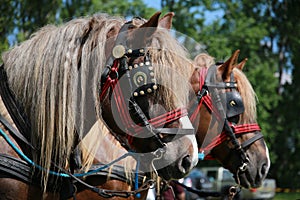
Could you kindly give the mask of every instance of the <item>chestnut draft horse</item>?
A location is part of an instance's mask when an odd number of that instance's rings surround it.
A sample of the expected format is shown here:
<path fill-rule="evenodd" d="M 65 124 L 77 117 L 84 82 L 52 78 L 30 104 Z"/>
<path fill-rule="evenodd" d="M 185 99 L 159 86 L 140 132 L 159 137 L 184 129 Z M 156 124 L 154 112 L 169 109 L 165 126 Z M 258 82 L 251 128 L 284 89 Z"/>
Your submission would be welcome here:
<path fill-rule="evenodd" d="M 242 70 L 247 60 L 245 58 L 241 63 L 237 64 L 239 50 L 237 50 L 226 62 L 215 66 L 213 58 L 206 54 L 200 54 L 195 58 L 195 62 L 198 67 L 194 72 L 191 81 L 192 86 L 197 96 L 196 105 L 196 109 L 192 109 L 193 111 L 190 118 L 192 122 L 198 122 L 196 135 L 200 153 L 207 159 L 216 159 L 226 168 L 232 172 L 238 185 L 247 188 L 256 188 L 260 186 L 267 175 L 270 165 L 269 153 L 259 126 L 256 121 L 256 95 L 250 83 Z"/>
<path fill-rule="evenodd" d="M 238 185 L 248 188 L 251 187 L 259 187 L 266 176 L 270 165 L 268 150 L 260 132 L 260 129 L 256 122 L 256 101 L 255 94 L 251 85 L 244 73 L 242 71 L 247 59 L 244 59 L 241 63 L 237 64 L 237 60 L 239 51 L 236 51 L 231 58 L 224 63 L 218 66 L 214 66 L 214 59 L 207 54 L 199 54 L 194 60 L 196 68 L 190 80 L 194 91 L 198 99 L 191 98 L 190 108 L 191 118 L 194 126 L 198 127 L 196 135 L 200 153 L 205 159 L 216 159 L 225 167 L 233 173 Z M 119 178 L 115 178 L 112 185 L 107 182 L 106 188 L 113 189 L 117 186 L 127 188 L 132 188 L 132 186 Z M 227 95 L 219 98 L 223 105 L 216 105 L 218 104 L 210 99 L 218 94 L 212 92 L 214 87 L 222 91 Z M 90 199 L 98 199 L 99 197 L 87 190 L 83 190 L 77 194 L 79 198 L 89 194 Z M 96 177 L 90 181 L 97 185 Z M 210 66 L 213 71 L 208 74 L 208 69 Z M 228 130 L 226 123 L 228 123 L 232 131 Z M 223 108 L 218 111 L 217 107 Z M 100 183 L 98 187 L 103 187 Z M 215 81 L 213 77 L 216 77 Z"/>
<path fill-rule="evenodd" d="M 91 152 L 86 154 L 88 163 L 81 163 L 81 152 L 93 146 L 104 133 L 104 125 L 118 142 L 140 163 L 140 169 L 144 172 L 154 172 L 165 179 L 180 178 L 187 174 L 197 163 L 197 147 L 195 135 L 186 110 L 190 88 L 189 79 L 193 71 L 193 66 L 184 49 L 168 32 L 173 14 L 168 14 L 159 20 L 160 13 L 156 13 L 147 21 L 138 17 L 127 23 L 121 18 L 99 15 L 73 20 L 58 27 L 48 26 L 43 28 L 26 41 L 3 54 L 3 64 L 0 69 L 1 91 L 1 147 L 0 189 L 1 199 L 65 199 L 75 194 L 73 180 L 79 182 L 101 194 L 102 191 L 83 182 L 80 177 L 90 174 L 89 168 L 95 155 Z M 78 145 L 85 136 L 97 131 L 97 136 L 82 145 Z M 102 167 L 92 171 L 98 173 Z"/>

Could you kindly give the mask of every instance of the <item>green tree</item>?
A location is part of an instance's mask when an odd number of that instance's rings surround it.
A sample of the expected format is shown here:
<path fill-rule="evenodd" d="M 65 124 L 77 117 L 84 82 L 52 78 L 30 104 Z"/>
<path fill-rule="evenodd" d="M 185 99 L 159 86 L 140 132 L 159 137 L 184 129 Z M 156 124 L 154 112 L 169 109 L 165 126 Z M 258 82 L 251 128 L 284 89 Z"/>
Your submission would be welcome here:
<path fill-rule="evenodd" d="M 10 46 L 28 39 L 31 34 L 47 24 L 59 24 L 72 19 L 76 17 L 80 17 L 95 13 L 100 12 L 127 17 L 137 16 L 148 17 L 154 13 L 155 9 L 147 7 L 142 0 L 123 1 L 93 0 L 67 0 L 63 1 L 59 0 L 5 0 L 0 5 L 0 37 L 1 35 L 0 44 L 0 53 L 7 49 Z"/>
<path fill-rule="evenodd" d="M 281 82 L 277 92 L 283 95 L 275 115 L 278 117 L 279 128 L 274 143 L 275 150 L 277 157 L 276 162 L 274 166 L 273 173 L 277 178 L 280 185 L 292 188 L 299 188 L 300 186 L 299 179 L 300 181 L 300 164 L 299 160 L 300 148 L 300 126 L 298 114 L 300 110 L 300 103 L 299 99 L 300 91 L 300 70 L 298 66 L 300 65 L 299 51 L 300 47 L 300 41 L 299 37 L 300 31 L 300 26 L 298 22 L 300 15 L 299 11 L 300 9 L 300 2 L 293 0 L 283 0 L 285 1 L 272 2 L 272 7 L 275 17 L 272 23 L 278 28 L 274 31 L 274 37 L 278 38 L 278 43 L 277 41 L 279 56 L 279 62 L 278 60 L 280 78 L 285 71 L 292 71 L 292 83 L 287 82 L 283 85 L 282 79 L 280 79 Z"/>
<path fill-rule="evenodd" d="M 98 0 L 92 0 L 92 6 L 90 6 L 89 11 L 91 13 L 100 12 L 107 13 L 112 15 L 116 15 L 124 17 L 127 17 L 140 16 L 144 18 L 147 18 L 154 14 L 157 11 L 153 8 L 150 8 L 146 6 L 144 2 L 142 0 L 122 1 L 99 0 Z"/>

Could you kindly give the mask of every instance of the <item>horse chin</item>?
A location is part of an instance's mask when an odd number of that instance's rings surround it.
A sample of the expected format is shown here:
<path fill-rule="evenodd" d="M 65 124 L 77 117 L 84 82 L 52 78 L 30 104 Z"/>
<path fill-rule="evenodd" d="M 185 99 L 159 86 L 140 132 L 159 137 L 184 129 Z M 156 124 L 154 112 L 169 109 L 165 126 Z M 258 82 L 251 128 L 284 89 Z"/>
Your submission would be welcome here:
<path fill-rule="evenodd" d="M 180 179 L 187 175 L 189 173 L 193 166 L 185 167 L 183 166 L 183 162 L 182 160 L 186 160 L 181 158 L 175 161 L 171 161 L 173 162 L 171 164 L 169 159 L 168 161 L 163 159 L 162 159 L 155 161 L 154 162 L 154 166 L 156 169 L 159 176 L 165 180 L 178 179 Z M 184 161 L 185 162 L 187 161 Z M 169 164 L 166 164 L 167 163 Z"/>
<path fill-rule="evenodd" d="M 234 176 L 235 182 L 237 183 L 244 188 L 251 188 L 251 183 L 249 179 L 247 177 L 245 173 L 241 174 L 237 175 L 239 176 Z"/>
<path fill-rule="evenodd" d="M 235 177 L 236 181 L 242 186 L 246 188 L 257 188 L 261 186 L 268 173 L 270 165 L 270 163 L 268 155 L 265 157 L 254 157 L 250 155 L 248 155 L 249 161 L 249 163 L 247 163 L 247 167 L 245 171 L 243 172 L 238 173 Z"/>
<path fill-rule="evenodd" d="M 171 166 L 170 166 L 163 168 L 159 170 L 158 171 L 158 175 L 165 180 L 168 180 L 166 181 L 173 179 L 180 179 L 184 177 L 184 176 L 188 174 L 186 173 L 185 173 L 179 169 L 174 168 L 170 169 Z"/>
<path fill-rule="evenodd" d="M 236 183 L 240 183 L 238 184 L 243 187 L 248 189 L 251 188 L 257 188 L 261 186 L 264 179 L 265 178 L 259 178 L 258 175 L 253 174 L 247 170 L 246 171 L 237 175 L 238 176 L 234 175 L 234 176 Z M 253 178 L 254 177 L 256 178 Z"/>

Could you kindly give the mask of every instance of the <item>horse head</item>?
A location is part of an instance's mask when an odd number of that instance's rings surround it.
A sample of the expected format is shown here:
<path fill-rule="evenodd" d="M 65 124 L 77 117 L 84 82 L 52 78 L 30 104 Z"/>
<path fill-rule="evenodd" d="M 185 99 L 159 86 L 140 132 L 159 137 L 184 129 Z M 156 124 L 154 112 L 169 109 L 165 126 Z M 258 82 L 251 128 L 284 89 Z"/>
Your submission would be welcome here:
<path fill-rule="evenodd" d="M 197 146 L 192 125 L 188 118 L 186 107 L 188 98 L 189 84 L 188 80 L 191 75 L 193 69 L 192 64 L 186 57 L 186 53 L 176 40 L 169 35 L 168 31 L 170 28 L 173 15 L 172 12 L 159 19 L 160 13 L 158 12 L 147 21 L 140 18 L 134 18 L 130 21 L 125 23 L 120 29 L 117 35 L 108 44 L 114 44 L 112 48 L 106 47 L 107 63 L 101 78 L 101 92 L 100 96 L 101 102 L 102 117 L 112 133 L 126 149 L 143 154 L 141 159 L 147 161 L 152 160 L 151 166 L 165 179 L 176 178 L 180 178 L 191 170 L 197 163 Z"/>
<path fill-rule="evenodd" d="M 237 64 L 237 60 L 239 53 L 238 49 L 226 62 L 218 65 L 213 65 L 213 58 L 205 54 L 199 55 L 196 59 L 196 65 L 203 67 L 196 68 L 191 79 L 191 83 L 195 92 L 198 97 L 197 101 L 198 105 L 191 117 L 192 121 L 197 122 L 196 125 L 198 127 L 196 135 L 200 153 L 204 153 L 207 159 L 212 158 L 217 159 L 222 165 L 233 173 L 237 183 L 246 188 L 253 187 L 255 188 L 261 185 L 269 170 L 270 164 L 268 149 L 263 139 L 260 128 L 257 124 L 256 119 L 256 97 L 253 89 L 247 78 L 242 71 L 247 59 L 243 60 L 241 63 Z"/>

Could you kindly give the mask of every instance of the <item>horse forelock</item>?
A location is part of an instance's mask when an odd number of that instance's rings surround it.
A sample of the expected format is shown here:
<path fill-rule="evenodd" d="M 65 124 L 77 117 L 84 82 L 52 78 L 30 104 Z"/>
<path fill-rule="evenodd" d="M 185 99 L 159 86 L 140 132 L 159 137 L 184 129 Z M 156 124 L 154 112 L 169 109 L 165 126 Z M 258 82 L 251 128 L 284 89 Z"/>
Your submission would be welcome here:
<path fill-rule="evenodd" d="M 171 36 L 168 30 L 158 28 L 154 34 L 152 40 L 149 50 L 151 59 L 154 66 L 155 77 L 159 85 L 163 85 L 166 89 L 162 90 L 160 95 L 166 100 L 166 108 L 171 110 L 176 107 L 185 106 L 188 104 L 188 96 L 191 89 L 189 82 L 189 80 L 194 70 L 192 62 L 189 58 L 188 54 L 186 50 L 175 38 Z"/>
<path fill-rule="evenodd" d="M 76 19 L 57 27 L 53 26 L 46 26 L 34 34 L 31 38 L 7 52 L 3 56 L 4 65 L 6 70 L 10 87 L 17 99 L 23 106 L 31 122 L 32 132 L 32 141 L 34 145 L 41 149 L 41 155 L 34 159 L 45 169 L 49 169 L 51 164 L 51 159 L 54 159 L 57 164 L 64 167 L 68 165 L 68 160 L 74 143 L 75 131 L 82 135 L 84 125 L 77 125 L 76 122 L 85 122 L 84 114 L 76 114 L 86 109 L 84 107 L 86 99 L 86 88 L 92 88 L 94 106 L 98 105 L 98 86 L 102 69 L 105 65 L 105 43 L 108 33 L 114 27 L 119 27 L 124 23 L 124 19 L 109 17 L 106 15 L 96 15 L 88 18 Z M 43 171 L 45 187 L 48 179 L 48 173 Z M 90 77 L 91 73 L 94 77 Z M 93 68 L 92 73 L 90 68 Z"/>

